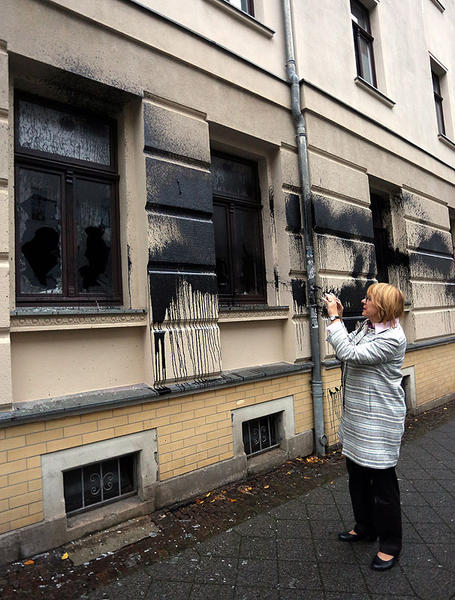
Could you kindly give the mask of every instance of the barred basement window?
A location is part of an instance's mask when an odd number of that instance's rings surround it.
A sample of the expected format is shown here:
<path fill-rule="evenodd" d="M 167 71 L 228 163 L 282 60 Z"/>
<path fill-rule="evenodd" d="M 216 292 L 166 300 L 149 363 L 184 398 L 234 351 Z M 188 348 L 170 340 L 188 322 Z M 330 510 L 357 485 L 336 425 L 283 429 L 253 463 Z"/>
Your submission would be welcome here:
<path fill-rule="evenodd" d="M 280 413 L 269 415 L 248 421 L 243 422 L 242 427 L 244 448 L 247 456 L 251 456 L 273 448 L 279 446 L 279 441 L 277 433 L 277 426 Z"/>
<path fill-rule="evenodd" d="M 64 493 L 66 514 L 70 516 L 94 507 L 109 503 L 118 499 L 137 493 L 136 460 L 137 454 L 130 454 L 112 459 L 87 465 L 64 472 Z"/>

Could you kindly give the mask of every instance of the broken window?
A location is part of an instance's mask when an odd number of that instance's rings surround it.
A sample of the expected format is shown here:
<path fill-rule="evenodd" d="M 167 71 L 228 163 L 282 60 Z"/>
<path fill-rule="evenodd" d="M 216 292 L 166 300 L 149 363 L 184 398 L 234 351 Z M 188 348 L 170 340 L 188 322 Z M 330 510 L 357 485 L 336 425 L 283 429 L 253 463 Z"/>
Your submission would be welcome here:
<path fill-rule="evenodd" d="M 118 177 L 116 171 L 114 146 L 115 124 L 111 120 L 77 111 L 47 101 L 19 95 L 16 99 L 15 145 L 16 191 L 16 282 L 18 304 L 50 303 L 55 304 L 94 303 L 120 303 L 119 250 L 117 192 Z"/>
<path fill-rule="evenodd" d="M 261 209 L 256 164 L 229 156 L 215 153 L 212 156 L 212 182 L 214 198 L 214 211 L 213 215 L 215 232 L 216 266 L 219 298 L 221 303 L 265 303 L 264 267 L 261 218 Z"/>

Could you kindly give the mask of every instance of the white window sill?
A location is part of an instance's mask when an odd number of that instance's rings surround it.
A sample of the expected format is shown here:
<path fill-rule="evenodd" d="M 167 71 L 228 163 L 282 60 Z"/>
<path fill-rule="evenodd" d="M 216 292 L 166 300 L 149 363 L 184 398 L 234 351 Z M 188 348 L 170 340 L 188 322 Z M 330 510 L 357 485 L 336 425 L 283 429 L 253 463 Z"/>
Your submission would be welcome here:
<path fill-rule="evenodd" d="M 455 141 L 452 140 L 445 135 L 440 133 L 439 135 L 438 133 L 438 139 L 443 143 L 453 150 L 455 150 Z"/>
<path fill-rule="evenodd" d="M 265 306 L 261 307 L 244 305 L 246 306 L 232 307 L 232 308 L 220 306 L 218 323 L 261 321 L 270 320 L 284 320 L 288 318 L 289 312 L 289 307 L 285 306 L 275 307 Z"/>
<path fill-rule="evenodd" d="M 275 31 L 266 26 L 251 15 L 232 5 L 226 0 L 204 0 L 223 10 L 233 18 L 243 23 L 266 37 L 271 38 L 275 35 Z"/>
<path fill-rule="evenodd" d="M 390 108 L 394 108 L 395 102 L 389 98 L 372 85 L 358 75 L 354 80 L 356 85 L 370 94 L 376 98 L 384 104 Z"/>

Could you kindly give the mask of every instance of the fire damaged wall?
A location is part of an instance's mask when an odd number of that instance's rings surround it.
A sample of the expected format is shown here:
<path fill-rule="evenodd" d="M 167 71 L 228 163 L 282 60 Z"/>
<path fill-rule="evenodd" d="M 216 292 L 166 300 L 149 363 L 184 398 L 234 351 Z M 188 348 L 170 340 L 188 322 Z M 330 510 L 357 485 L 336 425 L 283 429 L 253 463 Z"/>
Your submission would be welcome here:
<path fill-rule="evenodd" d="M 180 112 L 172 111 L 151 102 L 144 102 L 145 151 L 146 155 L 148 239 L 149 259 L 148 268 L 152 321 L 151 337 L 154 360 L 155 384 L 161 387 L 170 382 L 205 378 L 220 372 L 220 345 L 216 288 L 214 235 L 212 218 L 213 206 L 209 162 L 208 130 L 205 122 Z"/>
<path fill-rule="evenodd" d="M 367 207 L 357 206 L 350 203 L 326 198 L 313 193 L 313 211 L 316 236 L 318 267 L 321 277 L 323 292 L 332 291 L 340 298 L 344 306 L 344 319 L 348 329 L 352 329 L 361 314 L 361 301 L 364 297 L 367 286 L 374 282 L 376 268 L 373 227 L 372 223 L 371 212 Z"/>

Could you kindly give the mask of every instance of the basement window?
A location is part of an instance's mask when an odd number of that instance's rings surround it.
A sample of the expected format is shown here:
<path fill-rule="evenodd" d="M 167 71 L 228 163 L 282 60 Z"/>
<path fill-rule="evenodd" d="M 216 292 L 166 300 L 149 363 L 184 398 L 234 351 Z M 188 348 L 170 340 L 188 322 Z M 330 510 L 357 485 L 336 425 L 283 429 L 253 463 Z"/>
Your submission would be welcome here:
<path fill-rule="evenodd" d="M 90 464 L 79 468 L 68 470 L 63 473 L 65 506 L 67 516 L 71 516 L 92 508 L 100 506 L 137 493 L 137 480 L 136 473 L 137 453 L 135 453 Z"/>
<path fill-rule="evenodd" d="M 278 413 L 243 422 L 242 427 L 244 450 L 248 458 L 265 451 L 279 446 L 278 421 L 281 413 Z"/>

